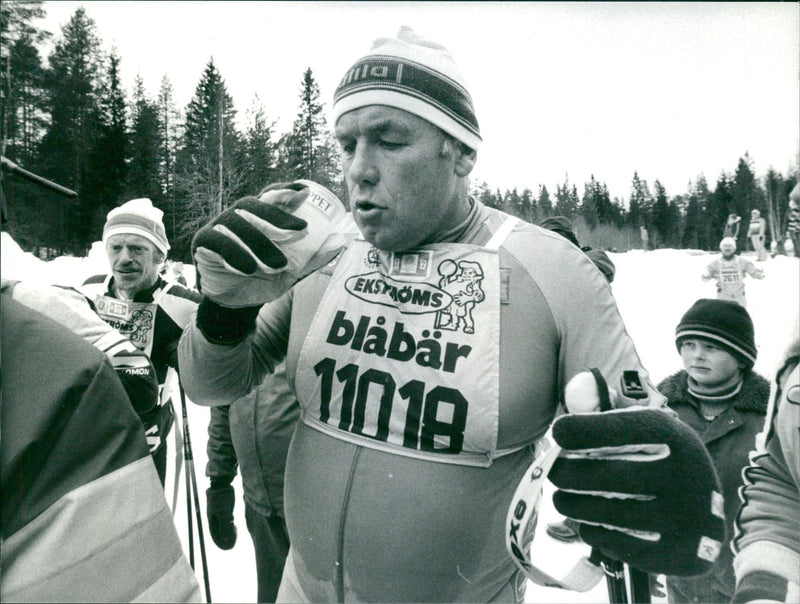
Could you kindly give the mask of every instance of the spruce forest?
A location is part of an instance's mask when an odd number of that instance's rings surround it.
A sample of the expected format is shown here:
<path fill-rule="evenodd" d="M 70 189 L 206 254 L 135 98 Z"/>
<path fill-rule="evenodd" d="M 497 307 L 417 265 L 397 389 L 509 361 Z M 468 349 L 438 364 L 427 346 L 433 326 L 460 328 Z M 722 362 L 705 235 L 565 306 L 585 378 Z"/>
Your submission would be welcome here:
<path fill-rule="evenodd" d="M 298 110 L 290 132 L 279 132 L 259 98 L 245 110 L 245 127 L 237 126 L 237 111 L 222 75 L 210 57 L 187 106 L 177 108 L 168 75 L 164 75 L 157 93 L 145 90 L 140 76 L 129 95 L 120 81 L 121 56 L 106 49 L 94 22 L 85 8 L 78 8 L 60 32 L 44 32 L 32 24 L 45 13 L 40 1 L 10 1 L 0 4 L 0 41 L 2 48 L 2 155 L 16 165 L 79 193 L 73 200 L 4 172 L 2 184 L 8 219 L 4 227 L 24 249 L 47 259 L 64 254 L 85 255 L 92 243 L 99 240 L 107 212 L 131 198 L 148 197 L 163 211 L 173 259 L 188 261 L 192 234 L 223 209 L 245 195 L 255 195 L 267 184 L 305 178 L 324 184 L 346 201 L 338 148 L 329 131 L 317 83 L 310 67 L 298 76 Z M 782 174 L 770 167 L 765 174 L 754 174 L 752 157 L 744 149 L 737 165 L 709 185 L 704 175 L 687 175 L 688 190 L 672 195 L 657 179 L 650 185 L 633 172 L 628 199 L 611 198 L 601 174 L 580 186 L 569 182 L 540 184 L 537 191 L 500 190 L 489 183 L 470 183 L 475 199 L 535 223 L 555 214 L 570 217 L 581 244 L 620 252 L 643 246 L 640 227 L 647 229 L 649 248 L 717 249 L 729 213 L 742 216 L 737 249 L 749 249 L 746 234 L 751 210 L 759 208 L 768 225 L 768 247 L 773 240 L 778 253 L 783 253 L 788 194 L 798 179 L 797 173 Z M 50 39 L 53 43 L 49 57 L 41 56 Z"/>

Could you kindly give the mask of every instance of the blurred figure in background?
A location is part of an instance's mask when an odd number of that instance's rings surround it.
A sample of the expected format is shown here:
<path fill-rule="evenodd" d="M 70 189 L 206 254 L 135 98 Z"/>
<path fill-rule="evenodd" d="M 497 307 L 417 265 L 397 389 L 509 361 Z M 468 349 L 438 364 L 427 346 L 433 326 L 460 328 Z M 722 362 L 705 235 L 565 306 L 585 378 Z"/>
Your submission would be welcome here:
<path fill-rule="evenodd" d="M 736 213 L 730 213 L 725 225 L 723 237 L 731 237 L 736 240 L 738 237 L 740 227 L 741 219 Z"/>
<path fill-rule="evenodd" d="M 726 237 L 719 243 L 722 256 L 712 261 L 701 276 L 703 281 L 716 280 L 717 284 L 717 298 L 723 300 L 731 300 L 746 308 L 746 302 L 744 278 L 746 274 L 756 279 L 763 279 L 765 275 L 763 270 L 755 266 L 750 260 L 743 258 L 736 254 L 736 241 L 731 237 Z"/>
<path fill-rule="evenodd" d="M 800 258 L 800 184 L 796 184 L 789 196 L 787 223 L 787 235 L 792 243 L 794 256 Z"/>
<path fill-rule="evenodd" d="M 767 258 L 767 253 L 765 245 L 766 233 L 766 221 L 761 215 L 759 209 L 754 209 L 751 213 L 751 220 L 749 226 L 747 235 L 751 242 L 754 250 L 757 254 L 757 261 L 765 261 Z"/>
<path fill-rule="evenodd" d="M 283 500 L 284 472 L 289 445 L 299 414 L 300 408 L 286 380 L 285 368 L 283 363 L 252 392 L 228 406 L 211 407 L 207 446 L 208 459 L 206 473 L 210 480 L 210 485 L 206 492 L 207 512 L 210 533 L 216 545 L 225 551 L 234 547 L 238 536 L 233 517 L 235 494 L 232 482 L 237 472 L 237 463 L 241 470 L 245 509 L 245 519 L 254 545 L 258 586 L 258 602 L 275 602 L 290 544 L 285 519 Z"/>

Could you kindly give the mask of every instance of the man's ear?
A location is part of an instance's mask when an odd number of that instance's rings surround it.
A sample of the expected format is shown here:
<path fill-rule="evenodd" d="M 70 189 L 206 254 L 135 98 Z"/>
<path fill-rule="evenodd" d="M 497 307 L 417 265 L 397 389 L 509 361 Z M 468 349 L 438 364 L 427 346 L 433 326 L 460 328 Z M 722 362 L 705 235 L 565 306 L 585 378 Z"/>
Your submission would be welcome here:
<path fill-rule="evenodd" d="M 460 177 L 465 177 L 469 175 L 474 167 L 477 157 L 477 151 L 470 148 L 463 144 L 458 146 L 457 156 L 455 159 L 455 173 Z"/>

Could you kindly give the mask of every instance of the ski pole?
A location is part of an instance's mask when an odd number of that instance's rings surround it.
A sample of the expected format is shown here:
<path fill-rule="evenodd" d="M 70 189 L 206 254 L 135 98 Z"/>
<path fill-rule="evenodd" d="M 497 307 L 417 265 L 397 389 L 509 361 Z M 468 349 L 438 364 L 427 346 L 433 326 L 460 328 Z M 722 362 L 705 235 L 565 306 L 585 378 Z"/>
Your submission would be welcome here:
<path fill-rule="evenodd" d="M 609 602 L 613 604 L 628 604 L 628 599 L 626 585 L 624 564 L 620 561 L 601 554 L 601 566 L 606 576 L 607 587 L 609 596 Z"/>
<path fill-rule="evenodd" d="M 192 452 L 185 393 L 179 378 L 178 384 L 181 400 L 184 430 L 185 456 L 187 481 L 191 481 L 192 490 L 190 495 L 187 487 L 187 497 L 194 496 L 194 509 L 198 526 L 198 534 L 206 595 L 206 602 L 211 604 L 210 581 L 208 571 L 204 539 L 203 528 L 197 484 Z M 191 528 L 191 506 L 186 510 L 189 517 L 189 523 Z M 187 499 L 187 505 L 190 500 L 191 499 Z M 190 554 L 192 549 L 190 546 Z"/>
<path fill-rule="evenodd" d="M 619 603 L 624 604 L 628 603 L 628 598 L 627 583 L 625 575 L 625 566 L 623 562 L 609 557 L 597 551 L 600 555 L 601 565 L 606 576 L 607 587 L 609 596 L 609 601 L 613 604 Z M 610 395 L 609 388 L 605 379 L 597 368 L 589 368 L 595 379 L 600 400 L 600 404 L 599 408 L 601 412 L 609 411 L 612 407 L 610 399 Z M 648 587 L 648 603 L 649 601 L 649 585 Z M 632 602 L 638 602 L 634 597 Z M 629 569 L 632 573 L 634 569 Z"/>
<path fill-rule="evenodd" d="M 639 569 L 635 568 L 628 566 L 631 584 L 631 600 L 636 604 L 650 604 L 651 598 L 649 574 Z"/>
<path fill-rule="evenodd" d="M 183 440 L 183 453 L 187 466 L 185 474 L 185 482 L 187 509 L 189 556 L 190 564 L 193 570 L 195 569 L 194 550 L 193 524 L 192 511 L 192 498 L 191 480 L 188 469 L 190 461 L 192 458 L 191 446 L 187 436 Z M 188 421 L 187 414 L 184 408 L 182 417 L 184 433 L 188 427 Z"/>

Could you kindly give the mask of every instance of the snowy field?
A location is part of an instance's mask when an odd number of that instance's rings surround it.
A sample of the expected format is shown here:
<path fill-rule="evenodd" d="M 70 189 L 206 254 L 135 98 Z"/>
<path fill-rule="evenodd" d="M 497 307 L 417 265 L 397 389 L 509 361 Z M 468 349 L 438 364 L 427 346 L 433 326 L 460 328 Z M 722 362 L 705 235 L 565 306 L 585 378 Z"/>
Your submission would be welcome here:
<path fill-rule="evenodd" d="M 654 383 L 680 369 L 680 359 L 674 345 L 674 329 L 683 314 L 697 298 L 715 296 L 715 285 L 700 279 L 703 269 L 716 255 L 704 252 L 681 250 L 659 250 L 650 252 L 636 251 L 610 255 L 618 270 L 612 288 L 627 328 Z M 204 496 L 207 480 L 204 475 L 206 459 L 206 431 L 209 409 L 189 403 L 188 413 L 195 468 L 200 496 L 212 599 L 216 602 L 256 602 L 256 585 L 253 549 L 245 524 L 240 478 L 234 484 L 238 494 L 235 515 L 239 536 L 235 549 L 226 552 L 218 549 L 208 536 Z M 757 264 L 767 274 L 763 280 L 746 279 L 748 309 L 754 321 L 758 358 L 754 369 L 769 379 L 773 375 L 777 357 L 785 346 L 792 319 L 800 307 L 800 264 L 795 257 L 779 256 Z M 87 258 L 62 257 L 46 263 L 20 251 L 7 234 L 3 232 L 0 269 L 4 278 L 23 279 L 77 286 L 86 276 L 108 271 L 102 248 L 96 244 Z M 560 577 L 581 555 L 588 555 L 589 547 L 583 544 L 564 544 L 549 537 L 544 531 L 546 524 L 560 519 L 546 495 L 533 548 L 533 561 L 544 570 Z M 582 594 L 528 584 L 525 602 L 607 602 L 606 584 L 602 582 L 591 591 Z M 187 507 L 183 474 L 178 479 L 179 490 L 174 514 L 176 526 L 188 555 Z M 174 442 L 171 437 L 166 499 L 172 504 L 175 475 Z M 195 566 L 202 587 L 199 545 L 195 543 Z M 191 284 L 193 278 L 192 267 L 187 266 L 185 271 Z M 180 421 L 180 402 L 176 399 L 176 417 Z"/>

